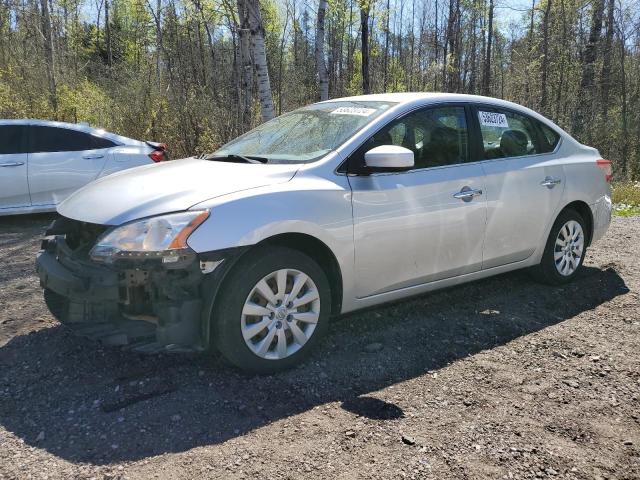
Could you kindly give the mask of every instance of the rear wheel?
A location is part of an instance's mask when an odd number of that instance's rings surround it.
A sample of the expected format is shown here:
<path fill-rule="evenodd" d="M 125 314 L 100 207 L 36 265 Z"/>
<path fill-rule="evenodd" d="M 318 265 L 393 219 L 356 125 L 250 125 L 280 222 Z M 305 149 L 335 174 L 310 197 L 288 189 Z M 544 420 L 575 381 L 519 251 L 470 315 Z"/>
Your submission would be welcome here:
<path fill-rule="evenodd" d="M 537 279 L 545 283 L 553 285 L 560 285 L 570 282 L 577 274 L 582 266 L 586 252 L 586 232 L 584 219 L 576 210 L 566 209 L 558 216 L 550 232 L 540 264 L 533 268 L 532 272 Z"/>
<path fill-rule="evenodd" d="M 260 373 L 269 373 L 289 368 L 298 364 L 309 354 L 327 328 L 330 305 L 330 293 L 328 281 L 322 269 L 309 257 L 295 250 L 281 247 L 265 247 L 250 253 L 240 261 L 230 274 L 215 305 L 212 319 L 216 345 L 222 354 L 233 364 L 245 370 Z"/>

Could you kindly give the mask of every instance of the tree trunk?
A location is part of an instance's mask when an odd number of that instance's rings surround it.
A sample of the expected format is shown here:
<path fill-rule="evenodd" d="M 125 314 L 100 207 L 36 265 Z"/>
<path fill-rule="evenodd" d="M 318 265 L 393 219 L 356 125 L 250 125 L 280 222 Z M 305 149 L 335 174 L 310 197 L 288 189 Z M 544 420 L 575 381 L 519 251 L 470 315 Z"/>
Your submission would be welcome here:
<path fill-rule="evenodd" d="M 48 81 L 50 101 L 57 119 L 57 87 L 55 69 L 55 62 L 54 49 L 51 20 L 48 2 L 47 0 L 41 0 L 42 16 L 42 30 L 44 38 L 44 49 L 46 68 L 46 72 Z"/>
<path fill-rule="evenodd" d="M 547 0 L 546 8 L 544 12 L 542 29 L 543 29 L 542 53 L 541 76 L 541 91 L 540 110 L 542 114 L 546 114 L 547 100 L 547 94 L 548 90 L 547 85 L 547 77 L 549 60 L 548 57 L 548 31 L 550 11 L 551 10 L 552 0 Z"/>
<path fill-rule="evenodd" d="M 434 31 L 434 63 L 436 68 L 434 73 L 433 90 L 437 92 L 437 77 L 438 79 L 437 71 L 439 55 L 438 30 L 438 0 L 435 0 Z"/>
<path fill-rule="evenodd" d="M 107 61 L 108 66 L 112 66 L 113 61 L 112 48 L 111 27 L 110 23 L 109 10 L 109 0 L 105 0 L 105 27 L 106 39 Z"/>
<path fill-rule="evenodd" d="M 257 81 L 257 86 L 258 98 L 261 106 L 262 122 L 267 121 L 275 117 L 275 113 L 269 76 L 266 52 L 265 33 L 260 11 L 259 0 L 247 0 L 248 16 L 251 35 L 251 43 Z"/>
<path fill-rule="evenodd" d="M 362 87 L 364 95 L 370 93 L 369 62 L 369 11 L 370 7 L 369 0 L 360 0 L 361 31 L 361 42 L 362 64 Z"/>
<path fill-rule="evenodd" d="M 477 0 L 473 0 L 471 22 L 471 36 L 470 69 L 469 84 L 468 89 L 469 93 L 474 94 L 476 93 L 477 65 Z"/>
<path fill-rule="evenodd" d="M 486 57 L 484 67 L 483 79 L 482 92 L 483 95 L 487 96 L 490 94 L 491 74 L 491 51 L 492 47 L 493 27 L 493 22 L 494 4 L 493 0 L 490 0 L 489 4 L 488 21 L 488 32 L 487 36 Z"/>
<path fill-rule="evenodd" d="M 386 5 L 385 33 L 384 54 L 383 77 L 383 91 L 387 93 L 388 79 L 388 72 L 389 54 L 390 18 L 391 14 L 390 5 L 390 0 L 387 0 Z"/>
<path fill-rule="evenodd" d="M 525 90 L 524 103 L 533 106 L 531 95 L 531 88 L 530 86 L 531 78 L 530 68 L 533 61 L 533 39 L 534 31 L 535 9 L 535 4 L 536 0 L 532 0 L 529 30 L 527 38 L 527 54 L 525 70 Z"/>
<path fill-rule="evenodd" d="M 207 36 L 209 50 L 209 54 L 211 59 L 211 68 L 215 70 L 216 62 L 216 57 L 214 45 L 214 37 L 213 32 L 205 16 L 202 5 L 200 0 L 193 0 L 196 8 L 200 14 Z M 212 83 L 212 92 L 215 99 L 218 100 L 217 83 L 214 78 L 214 80 Z M 233 48 L 235 61 L 235 47 L 234 49 Z M 235 38 L 233 40 L 234 46 L 235 46 Z M 203 62 L 204 65 L 204 59 Z"/>
<path fill-rule="evenodd" d="M 161 84 L 161 52 L 163 48 L 163 44 L 162 21 L 162 13 L 161 11 L 162 7 L 161 0 L 157 0 L 156 5 L 156 12 L 154 16 L 156 27 L 156 44 L 157 48 L 156 55 L 156 81 L 159 88 Z"/>
<path fill-rule="evenodd" d="M 238 12 L 238 34 L 239 52 L 240 74 L 240 89 L 242 109 L 241 112 L 241 121 L 242 129 L 245 130 L 251 126 L 251 116 L 253 96 L 253 71 L 251 53 L 250 24 L 249 24 L 247 0 L 237 0 Z"/>
<path fill-rule="evenodd" d="M 611 84 L 611 62 L 613 54 L 612 46 L 614 33 L 614 12 L 615 0 L 608 0 L 607 21 L 607 26 L 604 50 L 603 53 L 603 61 L 601 77 L 601 90 L 602 112 L 603 120 L 605 121 L 608 114 L 609 104 L 609 95 Z"/>
<path fill-rule="evenodd" d="M 282 115 L 283 95 L 283 81 L 284 63 L 285 49 L 286 35 L 288 26 L 289 18 L 289 9 L 287 5 L 285 21 L 284 25 L 281 39 L 279 56 L 278 77 L 278 115 Z"/>
<path fill-rule="evenodd" d="M 622 169 L 622 178 L 625 179 L 629 178 L 628 172 L 629 168 L 627 156 L 628 156 L 628 144 L 630 140 L 628 131 L 627 106 L 627 88 L 625 64 L 626 58 L 626 37 L 621 31 L 620 38 L 620 53 L 621 79 L 622 123 L 622 150 L 621 155 Z M 640 165 L 636 165 L 635 172 L 632 165 L 632 174 L 640 171 Z"/>
<path fill-rule="evenodd" d="M 449 73 L 449 91 L 454 92 L 460 92 L 460 86 L 460 27 L 461 16 L 460 5 L 460 0 L 455 0 L 455 7 L 451 10 L 453 17 L 450 23 L 451 25 L 451 30 L 449 38 L 449 45 L 450 55 L 452 60 L 451 65 L 451 69 Z"/>
<path fill-rule="evenodd" d="M 592 7 L 592 13 L 590 31 L 588 42 L 584 52 L 580 89 L 580 93 L 581 101 L 577 102 L 573 125 L 573 133 L 579 138 L 584 131 L 586 112 L 591 112 L 593 105 L 594 76 L 598 45 L 600 40 L 601 35 L 604 5 L 604 0 L 593 0 Z M 584 138 L 577 139 L 584 142 L 589 140 Z"/>
<path fill-rule="evenodd" d="M 318 6 L 315 45 L 315 54 L 316 66 L 319 84 L 320 101 L 323 101 L 328 99 L 329 84 L 328 73 L 325 61 L 324 42 L 325 44 L 325 20 L 327 4 L 327 0 L 319 0 Z"/>

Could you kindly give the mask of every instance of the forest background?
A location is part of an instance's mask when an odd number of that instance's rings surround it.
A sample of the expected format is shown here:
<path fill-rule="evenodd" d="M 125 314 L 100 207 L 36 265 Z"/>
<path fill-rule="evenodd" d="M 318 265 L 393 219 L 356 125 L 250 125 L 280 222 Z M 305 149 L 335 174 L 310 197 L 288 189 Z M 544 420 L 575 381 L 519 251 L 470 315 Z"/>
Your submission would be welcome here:
<path fill-rule="evenodd" d="M 527 106 L 547 116 L 584 143 L 597 147 L 603 156 L 614 161 L 616 180 L 640 179 L 640 4 L 635 0 L 231 0 L 0 0 L 0 118 L 42 118 L 73 122 L 84 122 L 135 138 L 167 142 L 174 158 L 207 152 L 269 118 L 320 99 L 367 93 L 407 91 L 441 91 L 480 94 L 507 99 Z"/>

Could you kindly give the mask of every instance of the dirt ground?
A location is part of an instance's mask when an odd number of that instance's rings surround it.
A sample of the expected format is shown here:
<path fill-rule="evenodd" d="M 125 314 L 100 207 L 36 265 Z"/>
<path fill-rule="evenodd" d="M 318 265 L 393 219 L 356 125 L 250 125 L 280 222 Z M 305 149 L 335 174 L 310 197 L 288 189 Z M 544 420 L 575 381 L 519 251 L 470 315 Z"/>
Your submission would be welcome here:
<path fill-rule="evenodd" d="M 323 343 L 308 363 L 295 370 L 270 377 L 246 376 L 225 365 L 219 358 L 191 356 L 143 356 L 100 346 L 66 332 L 46 310 L 34 271 L 34 256 L 39 247 L 39 234 L 52 217 L 32 216 L 0 219 L 0 478 L 148 479 L 241 478 L 431 478 L 435 479 L 510 478 L 640 479 L 640 217 L 615 219 L 606 237 L 589 251 L 585 270 L 573 284 L 559 289 L 538 285 L 521 271 L 336 319 Z"/>

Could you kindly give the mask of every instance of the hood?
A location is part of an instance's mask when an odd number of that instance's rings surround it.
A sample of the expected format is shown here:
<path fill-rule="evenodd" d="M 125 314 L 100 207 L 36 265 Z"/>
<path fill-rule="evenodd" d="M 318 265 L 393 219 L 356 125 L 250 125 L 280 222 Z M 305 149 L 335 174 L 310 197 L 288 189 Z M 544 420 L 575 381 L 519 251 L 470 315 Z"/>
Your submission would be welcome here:
<path fill-rule="evenodd" d="M 246 164 L 211 161 L 189 158 L 130 169 L 113 174 L 97 180 L 75 192 L 59 205 L 57 209 L 60 214 L 66 217 L 90 223 L 106 225 L 117 225 L 140 218 L 167 213 L 186 210 L 194 205 L 216 197 L 240 191 L 288 181 L 294 176 L 299 166 L 295 164 L 273 165 Z"/>

